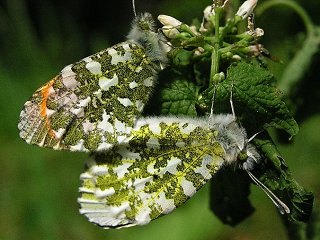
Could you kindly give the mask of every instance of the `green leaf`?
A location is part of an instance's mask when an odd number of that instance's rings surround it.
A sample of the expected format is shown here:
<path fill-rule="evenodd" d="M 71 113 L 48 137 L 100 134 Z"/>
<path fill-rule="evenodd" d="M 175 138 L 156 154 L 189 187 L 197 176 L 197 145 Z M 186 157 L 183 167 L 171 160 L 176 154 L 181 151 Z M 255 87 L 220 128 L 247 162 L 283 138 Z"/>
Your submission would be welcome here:
<path fill-rule="evenodd" d="M 192 83 L 185 80 L 175 80 L 168 86 L 162 90 L 161 95 L 162 102 L 161 113 L 163 114 L 186 115 L 195 116 L 197 115 L 196 111 L 195 104 L 198 98 L 199 87 Z"/>
<path fill-rule="evenodd" d="M 259 179 L 271 190 L 281 199 L 282 199 L 289 208 L 291 212 L 288 217 L 289 220 L 294 221 L 298 221 L 307 222 L 309 219 L 312 212 L 313 202 L 313 194 L 302 187 L 297 182 L 292 176 L 290 171 L 285 164 L 284 160 L 270 138 L 266 133 L 263 136 L 254 140 L 255 145 L 260 149 L 260 152 L 264 154 L 264 157 L 268 159 L 266 163 L 257 165 L 255 171 L 259 175 L 260 175 Z"/>
<path fill-rule="evenodd" d="M 260 176 L 260 180 L 272 191 L 281 199 L 282 199 L 289 208 L 291 212 L 287 218 L 292 221 L 297 221 L 308 222 L 309 219 L 312 212 L 313 204 L 314 197 L 312 192 L 308 191 L 298 184 L 296 180 L 292 177 L 291 173 L 287 167 L 283 163 L 281 171 L 280 171 L 267 167 Z"/>
<path fill-rule="evenodd" d="M 255 132 L 263 127 L 274 127 L 286 131 L 291 137 L 297 134 L 298 130 L 298 125 L 290 113 L 285 103 L 282 99 L 282 95 L 275 86 L 275 80 L 272 74 L 267 70 L 256 64 L 251 64 L 243 62 L 229 66 L 226 79 L 216 85 L 215 106 L 216 107 L 224 104 L 224 110 L 227 107 L 231 112 L 229 102 L 231 91 L 233 95 L 233 102 L 236 114 L 241 118 L 244 125 L 247 129 Z M 213 91 L 213 87 L 202 93 L 202 99 L 197 103 L 201 106 L 205 106 L 207 109 L 211 106 L 211 102 Z"/>
<path fill-rule="evenodd" d="M 250 181 L 247 174 L 243 171 L 239 169 L 235 170 L 230 166 L 224 168 L 220 170 L 213 176 L 210 187 L 210 208 L 217 217 L 224 223 L 233 226 L 235 226 L 253 213 L 254 209 L 249 200 L 248 197 L 250 193 Z"/>
<path fill-rule="evenodd" d="M 253 140 L 254 144 L 264 155 L 267 159 L 271 160 L 271 161 L 276 169 L 280 171 L 281 169 L 281 165 L 283 160 L 281 156 L 281 155 L 273 142 L 267 133 L 261 133 Z"/>
<path fill-rule="evenodd" d="M 172 60 L 170 64 L 174 67 L 179 68 L 190 65 L 190 62 L 193 55 L 193 53 L 192 51 L 188 51 L 183 49 L 176 48 L 176 49 L 171 50 L 168 55 L 170 56 L 168 57 Z"/>

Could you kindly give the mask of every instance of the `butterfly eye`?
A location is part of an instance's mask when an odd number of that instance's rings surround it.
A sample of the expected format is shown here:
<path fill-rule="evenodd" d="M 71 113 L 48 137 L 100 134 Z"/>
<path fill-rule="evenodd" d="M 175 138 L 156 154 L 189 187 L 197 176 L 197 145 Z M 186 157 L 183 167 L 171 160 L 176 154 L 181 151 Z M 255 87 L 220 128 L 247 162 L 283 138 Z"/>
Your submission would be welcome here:
<path fill-rule="evenodd" d="M 241 162 L 245 162 L 248 158 L 248 156 L 246 150 L 242 150 L 239 154 L 238 156 L 238 160 Z"/>

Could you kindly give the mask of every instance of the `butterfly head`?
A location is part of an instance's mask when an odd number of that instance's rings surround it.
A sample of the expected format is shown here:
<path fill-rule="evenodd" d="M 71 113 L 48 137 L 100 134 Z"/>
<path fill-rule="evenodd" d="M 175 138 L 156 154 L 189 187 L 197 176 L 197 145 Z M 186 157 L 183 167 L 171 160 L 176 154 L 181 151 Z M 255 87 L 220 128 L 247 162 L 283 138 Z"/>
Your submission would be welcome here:
<path fill-rule="evenodd" d="M 138 15 L 133 22 L 133 26 L 134 24 L 139 30 L 143 32 L 146 31 L 150 31 L 155 32 L 155 24 L 152 15 L 149 13 L 144 13 L 139 15 Z"/>
<path fill-rule="evenodd" d="M 219 114 L 211 117 L 210 121 L 209 123 L 212 129 L 216 129 L 218 133 L 218 140 L 224 149 L 226 154 L 225 155 L 225 159 L 227 164 L 236 164 L 242 169 L 249 171 L 253 169 L 256 163 L 260 160 L 260 156 L 255 147 L 251 144 L 249 142 L 245 129 L 238 124 L 235 120 L 234 116 L 230 114 Z"/>
<path fill-rule="evenodd" d="M 237 160 L 239 163 L 241 168 L 247 171 L 251 171 L 258 162 L 260 160 L 260 156 L 256 149 L 252 144 L 248 143 L 247 143 L 244 148 L 240 151 L 238 155 Z"/>
<path fill-rule="evenodd" d="M 133 41 L 143 46 L 146 50 L 146 54 L 150 59 L 154 63 L 159 63 L 162 69 L 166 64 L 167 62 L 167 49 L 165 46 L 166 41 L 164 37 L 161 33 L 156 31 L 155 23 L 151 14 L 149 13 L 144 13 L 136 16 L 132 23 L 132 27 L 127 37 L 129 41 Z"/>

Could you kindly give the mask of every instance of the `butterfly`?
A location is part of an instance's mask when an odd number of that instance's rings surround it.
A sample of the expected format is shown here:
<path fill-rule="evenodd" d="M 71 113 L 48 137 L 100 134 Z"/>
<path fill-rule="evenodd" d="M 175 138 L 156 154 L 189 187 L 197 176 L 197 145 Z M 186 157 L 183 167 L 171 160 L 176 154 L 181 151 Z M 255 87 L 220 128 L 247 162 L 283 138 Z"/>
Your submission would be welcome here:
<path fill-rule="evenodd" d="M 115 146 L 108 151 L 92 154 L 86 171 L 80 175 L 81 183 L 79 200 L 80 206 L 80 213 L 85 215 L 89 221 L 105 228 L 121 228 L 147 224 L 152 220 L 169 213 L 183 204 L 211 179 L 214 174 L 225 165 L 233 165 L 248 172 L 249 176 L 261 187 L 273 201 L 282 213 L 291 211 L 250 172 L 261 158 L 256 148 L 249 141 L 244 128 L 239 125 L 231 114 L 212 115 L 209 119 L 205 117 L 199 118 L 157 117 L 139 118 L 130 136 L 130 140 L 126 143 Z"/>
<path fill-rule="evenodd" d="M 166 62 L 166 53 L 161 41 L 163 36 L 155 31 L 154 23 L 151 14 L 146 13 L 137 16 L 133 22 L 127 41 L 118 44 L 94 54 L 64 68 L 58 75 L 38 89 L 25 104 L 21 112 L 18 127 L 20 131 L 20 137 L 28 143 L 55 149 L 64 149 L 72 151 L 102 151 L 108 149 L 116 144 L 122 143 L 130 134 L 137 118 L 140 114 L 149 98 L 156 80 L 158 72 L 162 69 Z"/>
<path fill-rule="evenodd" d="M 136 17 L 126 41 L 92 55 L 66 67 L 57 76 L 37 90 L 21 111 L 19 125 L 20 135 L 28 143 L 50 148 L 77 151 L 92 152 L 86 171 L 80 175 L 81 183 L 79 190 L 80 213 L 86 216 L 89 221 L 105 228 L 117 228 L 148 224 L 152 220 L 169 213 L 180 206 L 197 192 L 220 169 L 226 165 L 234 165 L 246 171 L 253 181 L 263 189 L 283 214 L 291 211 L 250 172 L 259 161 L 260 155 L 248 138 L 245 129 L 236 122 L 234 111 L 232 106 L 232 114 L 211 114 L 209 118 L 205 117 L 194 118 L 186 117 L 141 117 L 141 113 L 150 96 L 158 74 L 167 61 L 165 48 L 161 45 L 162 35 L 156 32 L 151 15 L 147 13 Z"/>

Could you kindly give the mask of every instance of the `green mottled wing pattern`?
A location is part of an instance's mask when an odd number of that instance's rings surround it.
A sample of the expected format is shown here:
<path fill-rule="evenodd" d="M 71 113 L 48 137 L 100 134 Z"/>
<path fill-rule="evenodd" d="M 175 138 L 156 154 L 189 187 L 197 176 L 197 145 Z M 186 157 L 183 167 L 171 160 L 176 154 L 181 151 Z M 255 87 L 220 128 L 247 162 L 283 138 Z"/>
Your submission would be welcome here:
<path fill-rule="evenodd" d="M 156 64 L 145 54 L 145 48 L 135 43 L 128 41 L 116 45 L 112 47 L 85 58 L 78 62 L 65 67 L 55 78 L 37 90 L 25 105 L 21 112 L 18 126 L 21 137 L 31 144 L 58 149 L 65 149 L 73 151 L 102 151 L 122 142 L 128 137 L 134 125 L 150 95 L 157 73 L 161 68 Z"/>
<path fill-rule="evenodd" d="M 106 228 L 114 228 L 127 227 L 135 225 L 143 225 L 160 216 L 169 213 L 180 206 L 208 181 L 224 162 L 225 151 L 216 139 L 217 132 L 210 129 L 204 119 L 182 119 L 166 117 L 152 118 L 139 119 L 132 132 L 128 143 L 115 146 L 107 152 L 93 154 L 87 170 L 80 176 L 82 183 L 80 189 L 80 196 L 78 200 L 81 206 L 80 213 L 84 214 L 91 222 Z"/>

